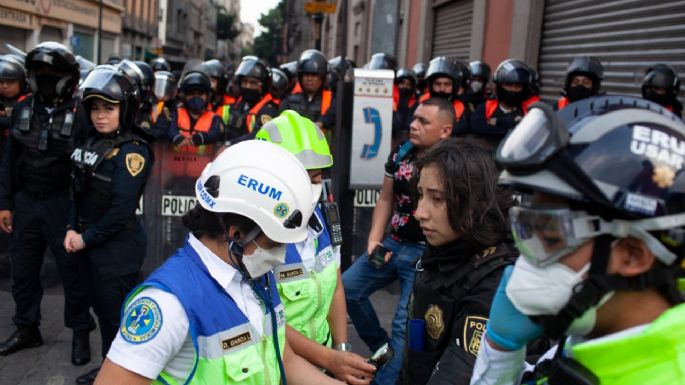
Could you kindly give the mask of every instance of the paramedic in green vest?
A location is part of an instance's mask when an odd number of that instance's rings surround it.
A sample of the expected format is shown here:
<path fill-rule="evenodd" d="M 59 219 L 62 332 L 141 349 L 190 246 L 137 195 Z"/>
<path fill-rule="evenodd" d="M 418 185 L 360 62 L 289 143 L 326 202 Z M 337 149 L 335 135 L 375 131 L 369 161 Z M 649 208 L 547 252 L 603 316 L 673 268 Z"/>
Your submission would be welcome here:
<path fill-rule="evenodd" d="M 545 384 L 659 385 L 685 383 L 685 310 L 677 278 L 685 250 L 685 176 L 682 169 L 685 146 L 685 126 L 679 118 L 652 102 L 629 96 L 602 96 L 588 98 L 569 105 L 557 114 L 548 105 L 534 104 L 524 118 L 498 149 L 496 160 L 504 169 L 499 181 L 527 195 L 521 206 L 511 208 L 509 215 L 513 236 L 521 255 L 514 266 L 506 268 L 495 296 L 471 381 L 477 385 L 526 383 Z M 560 343 L 541 357 L 535 367 L 524 362 L 526 343 L 543 334 Z"/>
<path fill-rule="evenodd" d="M 362 357 L 352 352 L 347 336 L 347 312 L 340 270 L 340 253 L 339 246 L 334 245 L 329 229 L 330 221 L 339 219 L 326 217 L 318 203 L 309 222 L 308 235 L 304 241 L 287 245 L 285 265 L 276 267 L 274 272 L 280 296 L 285 307 L 287 321 L 286 336 L 295 352 L 319 367 L 326 369 L 337 378 L 351 384 L 366 385 L 373 379 L 375 368 Z M 314 190 L 322 191 L 322 173 L 333 165 L 333 160 L 328 144 L 321 129 L 313 122 L 292 110 L 286 110 L 278 117 L 266 123 L 257 134 L 256 139 L 265 140 L 279 145 L 297 157 L 307 170 Z M 327 202 L 329 197 L 322 197 Z"/>
<path fill-rule="evenodd" d="M 190 233 L 181 248 L 128 295 L 123 308 L 121 327 L 96 380 L 97 384 L 280 384 L 323 384 L 341 383 L 328 377 L 293 352 L 285 337 L 285 312 L 279 297 L 272 269 L 285 262 L 285 244 L 303 241 L 307 236 L 307 220 L 312 214 L 315 197 L 307 172 L 293 155 L 276 145 L 260 141 L 247 141 L 229 148 L 208 165 L 194 184 L 198 205 L 182 218 Z"/>

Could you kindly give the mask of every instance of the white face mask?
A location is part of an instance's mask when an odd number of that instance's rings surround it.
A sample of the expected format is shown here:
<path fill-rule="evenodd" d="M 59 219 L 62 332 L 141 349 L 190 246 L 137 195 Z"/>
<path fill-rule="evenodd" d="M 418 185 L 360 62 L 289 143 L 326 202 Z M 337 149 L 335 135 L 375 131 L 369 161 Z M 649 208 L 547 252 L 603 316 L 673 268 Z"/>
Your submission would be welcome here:
<path fill-rule="evenodd" d="M 286 248 L 283 244 L 272 248 L 268 250 L 263 249 L 254 241 L 253 241 L 256 247 L 255 251 L 249 255 L 243 255 L 242 261 L 251 278 L 259 278 L 273 269 L 278 266 L 284 264 L 285 260 Z"/>
<path fill-rule="evenodd" d="M 483 88 L 483 82 L 477 81 L 472 81 L 469 83 L 472 91 L 476 93 L 481 91 Z"/>
<path fill-rule="evenodd" d="M 572 295 L 574 286 L 581 282 L 585 273 L 590 270 L 590 263 L 586 264 L 581 270 L 577 272 L 560 263 L 556 263 L 543 267 L 538 267 L 529 263 L 525 257 L 519 257 L 506 288 L 507 295 L 515 307 L 524 314 L 529 316 L 546 315 L 556 315 L 568 302 Z"/>

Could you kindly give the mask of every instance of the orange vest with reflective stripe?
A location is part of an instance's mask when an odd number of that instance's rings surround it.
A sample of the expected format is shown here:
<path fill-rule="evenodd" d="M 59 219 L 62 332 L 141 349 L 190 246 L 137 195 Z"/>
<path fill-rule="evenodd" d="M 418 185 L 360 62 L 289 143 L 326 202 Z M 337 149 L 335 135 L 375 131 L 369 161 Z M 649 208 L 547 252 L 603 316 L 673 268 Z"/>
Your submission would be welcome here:
<path fill-rule="evenodd" d="M 570 103 L 568 98 L 564 97 L 562 97 L 557 100 L 557 108 L 558 110 L 562 110 L 564 108 Z"/>
<path fill-rule="evenodd" d="M 246 126 L 248 130 L 248 133 L 251 133 L 254 127 L 256 120 L 256 116 L 259 111 L 269 102 L 273 100 L 272 94 L 267 93 L 262 99 L 249 110 L 246 119 Z"/>
<path fill-rule="evenodd" d="M 159 101 L 156 106 L 152 109 L 151 114 L 151 122 L 154 124 L 162 112 L 164 108 L 164 101 Z"/>
<path fill-rule="evenodd" d="M 431 98 L 430 92 L 426 91 L 421 96 L 419 100 L 420 103 L 422 103 Z"/>
<path fill-rule="evenodd" d="M 524 112 L 524 114 L 526 114 L 528 109 L 530 106 L 531 105 L 541 100 L 539 96 L 535 95 L 533 96 L 532 96 L 528 99 L 522 103 L 522 108 Z"/>
<path fill-rule="evenodd" d="M 393 87 L 393 112 L 397 111 L 399 103 L 399 87 L 395 84 Z M 409 108 L 413 107 L 416 102 L 416 98 L 414 93 L 408 100 L 408 106 Z"/>
<path fill-rule="evenodd" d="M 190 117 L 188 111 L 183 107 L 179 107 L 177 110 L 177 126 L 181 135 L 186 138 L 191 138 L 194 132 L 206 133 L 210 131 L 215 114 L 210 110 L 205 111 L 197 120 L 194 126 L 191 127 Z M 199 146 L 184 146 L 179 149 L 179 151 L 187 153 L 203 154 L 206 149 L 204 144 Z"/>
<path fill-rule="evenodd" d="M 500 103 L 495 99 L 487 99 L 485 106 L 485 116 L 486 120 L 489 120 L 497 109 Z M 522 109 L 525 115 L 527 112 L 529 106 L 534 103 L 541 99 L 537 96 L 533 96 L 527 100 L 522 103 Z"/>

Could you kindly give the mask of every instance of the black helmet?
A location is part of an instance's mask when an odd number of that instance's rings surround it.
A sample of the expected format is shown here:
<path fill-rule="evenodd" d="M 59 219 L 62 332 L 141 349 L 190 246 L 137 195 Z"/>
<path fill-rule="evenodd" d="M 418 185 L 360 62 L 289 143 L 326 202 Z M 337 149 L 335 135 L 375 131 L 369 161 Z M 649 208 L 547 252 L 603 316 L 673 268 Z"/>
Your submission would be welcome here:
<path fill-rule="evenodd" d="M 171 100 L 174 96 L 178 85 L 178 81 L 176 77 L 172 72 L 166 71 L 158 71 L 154 73 L 154 82 L 153 93 L 158 100 Z"/>
<path fill-rule="evenodd" d="M 683 169 L 685 153 L 685 124 L 676 116 L 657 104 L 633 96 L 613 95 L 586 98 L 571 104 L 557 113 L 542 102 L 534 104 L 523 119 L 501 144 L 496 155 L 497 163 L 504 169 L 499 181 L 523 192 L 540 192 L 561 197 L 569 201 L 568 209 L 542 210 L 512 209 L 512 230 L 519 249 L 526 259 L 540 266 L 558 261 L 570 250 L 591 238 L 595 240 L 588 277 L 573 288 L 573 293 L 566 306 L 554 315 L 541 316 L 540 323 L 549 337 L 556 338 L 564 333 L 575 319 L 600 302 L 606 293 L 615 290 L 643 290 L 650 287 L 656 288 L 673 303 L 683 302 L 676 288 L 676 269 L 684 254 L 685 236 L 685 173 Z M 627 237 L 639 238 L 659 261 L 649 272 L 628 278 L 613 274 L 609 279 L 607 267 L 613 240 Z M 545 234 L 554 232 L 555 243 L 545 242 L 537 229 L 539 225 Z"/>
<path fill-rule="evenodd" d="M 135 117 L 138 107 L 138 103 L 135 95 L 136 87 L 132 79 L 123 72 L 120 68 L 110 65 L 99 65 L 92 69 L 82 84 L 80 88 L 83 94 L 82 98 L 87 112 L 87 118 L 90 122 L 90 112 L 92 105 L 92 99 L 99 98 L 111 103 L 120 104 L 120 121 L 123 128 L 129 128 L 133 126 Z"/>
<path fill-rule="evenodd" d="M 588 56 L 580 56 L 572 59 L 566 71 L 566 76 L 564 90 L 568 92 L 572 78 L 577 75 L 581 75 L 589 77 L 593 82 L 592 94 L 597 94 L 599 91 L 603 77 L 603 67 L 600 61 L 594 57 Z"/>
<path fill-rule="evenodd" d="M 298 77 L 297 76 L 297 61 L 292 61 L 287 63 L 281 64 L 279 68 L 288 76 L 289 82 L 289 89 L 292 89 L 297 81 Z"/>
<path fill-rule="evenodd" d="M 485 83 L 489 81 L 491 74 L 491 67 L 487 63 L 477 60 L 479 61 L 473 61 L 469 63 L 470 73 L 471 71 L 471 77 L 479 77 L 483 78 Z"/>
<path fill-rule="evenodd" d="M 143 88 L 144 94 L 148 95 L 151 94 L 152 88 L 154 84 L 154 72 L 149 64 L 143 61 L 133 61 L 143 73 Z"/>
<path fill-rule="evenodd" d="M 417 79 L 415 74 L 411 69 L 407 68 L 401 68 L 397 70 L 395 78 L 395 83 L 399 82 L 399 80 L 406 79 L 411 80 L 415 87 L 417 84 Z"/>
<path fill-rule="evenodd" d="M 541 86 L 540 79 L 538 71 L 534 68 L 529 66 L 530 70 L 532 79 L 531 86 L 531 95 L 538 95 L 539 97 Z"/>
<path fill-rule="evenodd" d="M 191 90 L 198 89 L 208 94 L 210 97 L 212 93 L 211 87 L 211 83 L 209 78 L 203 71 L 194 70 L 186 73 L 183 77 L 180 83 L 179 88 L 182 92 L 186 93 Z"/>
<path fill-rule="evenodd" d="M 289 79 L 287 75 L 281 70 L 276 68 L 271 69 L 272 80 L 271 93 L 275 98 L 280 99 L 284 98 L 288 90 L 289 84 Z"/>
<path fill-rule="evenodd" d="M 412 68 L 412 70 L 419 79 L 424 78 L 428 67 L 425 63 L 420 62 L 415 64 Z"/>
<path fill-rule="evenodd" d="M 297 63 L 297 72 L 298 78 L 303 74 L 308 73 L 313 74 L 317 74 L 323 76 L 327 75 L 328 69 L 328 63 L 326 57 L 319 51 L 314 49 L 310 49 L 303 52 L 300 57 Z"/>
<path fill-rule="evenodd" d="M 461 84 L 461 79 L 462 75 L 458 66 L 451 60 L 444 56 L 440 56 L 431 60 L 426 71 L 425 76 L 426 81 L 429 87 L 433 80 L 439 77 L 450 77 L 453 81 L 453 92 L 456 96 L 458 86 Z"/>
<path fill-rule="evenodd" d="M 160 57 L 153 59 L 150 63 L 151 68 L 152 66 L 153 71 L 167 71 L 171 72 L 171 67 L 167 60 L 162 57 Z"/>
<path fill-rule="evenodd" d="M 675 98 L 680 90 L 681 82 L 677 74 L 669 65 L 659 63 L 655 65 L 647 70 L 644 78 L 642 82 L 642 95 L 644 96 L 648 87 L 656 87 L 666 89 L 668 96 Z"/>
<path fill-rule="evenodd" d="M 144 98 L 145 92 L 145 76 L 143 72 L 139 66 L 135 63 L 127 59 L 122 59 L 118 64 L 114 65 L 121 70 L 124 74 L 130 78 L 135 87 L 135 95 L 138 103 L 142 102 Z"/>
<path fill-rule="evenodd" d="M 469 66 L 468 64 L 464 62 L 459 60 L 455 60 L 455 64 L 458 69 L 459 69 L 460 75 L 460 80 L 459 85 L 465 89 L 467 88 L 470 80 L 471 75 L 471 71 Z"/>
<path fill-rule="evenodd" d="M 24 83 L 25 81 L 26 75 L 24 67 L 24 63 L 18 59 L 13 55 L 8 54 L 6 55 L 0 55 L 0 80 L 18 80 Z"/>
<path fill-rule="evenodd" d="M 222 63 L 217 59 L 214 59 L 206 61 L 202 64 L 202 70 L 206 73 L 212 78 L 215 78 L 217 82 L 216 91 L 218 95 L 223 95 L 226 91 L 228 84 L 229 80 L 229 76 L 228 72 Z"/>
<path fill-rule="evenodd" d="M 31 51 L 26 55 L 25 66 L 28 75 L 29 83 L 34 94 L 39 94 L 39 87 L 36 80 L 35 69 L 41 64 L 46 64 L 65 74 L 63 78 L 57 83 L 54 91 L 56 99 L 48 102 L 53 102 L 71 97 L 78 84 L 79 78 L 79 65 L 71 51 L 65 46 L 56 42 L 44 42 L 39 44 Z"/>
<path fill-rule="evenodd" d="M 374 70 L 372 69 L 389 69 L 395 71 L 397 68 L 397 61 L 392 55 L 385 53 L 376 53 L 371 56 L 370 61 L 363 68 Z"/>
<path fill-rule="evenodd" d="M 337 71 L 339 74 L 341 70 L 342 72 L 343 67 L 342 66 L 343 62 L 342 60 L 342 56 L 337 56 L 328 61 L 330 70 L 333 71 Z M 348 68 L 356 68 L 356 63 L 348 57 L 347 56 L 345 61 L 347 69 Z"/>
<path fill-rule="evenodd" d="M 256 56 L 244 56 L 236 72 L 235 76 L 239 87 L 243 77 L 252 77 L 258 79 L 262 82 L 262 94 L 267 93 L 271 86 L 271 72 L 269 66 Z"/>
<path fill-rule="evenodd" d="M 523 102 L 530 96 L 533 79 L 533 75 L 529 66 L 520 60 L 512 59 L 508 59 L 499 64 L 494 74 L 494 81 L 496 88 L 497 99 L 506 103 L 515 105 Z M 501 86 L 506 83 L 519 84 L 523 86 L 523 90 L 519 92 L 511 92 L 506 90 Z"/>

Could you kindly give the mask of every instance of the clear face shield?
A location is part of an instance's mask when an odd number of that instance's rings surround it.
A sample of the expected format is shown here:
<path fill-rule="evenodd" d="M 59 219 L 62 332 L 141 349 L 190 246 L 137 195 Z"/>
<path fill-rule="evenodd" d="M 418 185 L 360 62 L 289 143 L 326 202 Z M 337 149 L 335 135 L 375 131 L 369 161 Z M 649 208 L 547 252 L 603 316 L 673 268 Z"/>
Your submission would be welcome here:
<path fill-rule="evenodd" d="M 173 98 L 175 91 L 176 93 L 177 83 L 176 79 L 171 73 L 164 73 L 161 71 L 155 72 L 155 78 L 153 92 L 158 101 L 167 101 Z"/>

